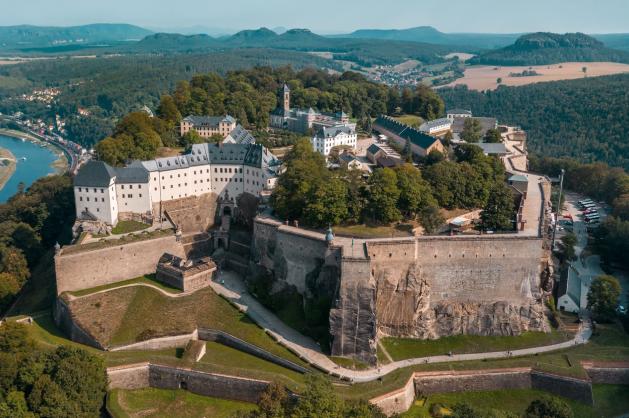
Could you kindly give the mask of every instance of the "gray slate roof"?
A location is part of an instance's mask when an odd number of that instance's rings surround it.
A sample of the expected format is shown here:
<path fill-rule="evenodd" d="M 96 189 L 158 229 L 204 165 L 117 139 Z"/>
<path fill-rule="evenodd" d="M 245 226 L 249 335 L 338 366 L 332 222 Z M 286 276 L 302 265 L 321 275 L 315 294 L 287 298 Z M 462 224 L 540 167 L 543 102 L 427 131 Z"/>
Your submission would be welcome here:
<path fill-rule="evenodd" d="M 115 170 L 117 176 L 116 179 L 116 183 L 147 183 L 149 179 L 149 172 L 138 160 L 127 167 L 117 168 Z"/>
<path fill-rule="evenodd" d="M 474 117 L 470 119 L 479 120 L 481 127 L 481 134 L 484 136 L 489 129 L 495 129 L 497 125 L 497 118 L 479 117 Z M 453 123 L 451 129 L 453 133 L 459 134 L 463 132 L 465 120 L 470 118 L 464 118 L 458 117 L 453 119 Z"/>
<path fill-rule="evenodd" d="M 319 130 L 316 135 L 320 138 L 333 138 L 343 133 L 352 135 L 351 134 L 355 133 L 354 129 L 350 125 L 345 124 L 341 125 L 337 125 L 328 127 L 324 127 Z"/>
<path fill-rule="evenodd" d="M 441 126 L 445 124 L 450 124 L 453 122 L 449 119 L 445 118 L 440 118 L 438 119 L 437 119 L 425 122 L 420 126 L 420 131 L 427 130 L 434 127 Z"/>
<path fill-rule="evenodd" d="M 255 137 L 247 130 L 239 124 L 238 124 L 234 130 L 229 134 L 227 138 L 225 138 L 225 143 L 246 144 L 252 144 L 256 142 Z"/>
<path fill-rule="evenodd" d="M 74 186 L 83 187 L 109 187 L 112 178 L 116 177 L 116 170 L 104 162 L 91 160 L 80 168 L 77 174 L 74 178 Z"/>
<path fill-rule="evenodd" d="M 508 178 L 508 181 L 521 182 L 528 182 L 528 178 L 526 176 L 519 174 L 515 174 Z"/>
<path fill-rule="evenodd" d="M 393 133 L 403 139 L 408 139 L 413 144 L 423 149 L 427 149 L 439 140 L 437 139 L 409 126 L 402 123 L 388 116 L 382 115 L 375 120 L 374 127 L 375 131 L 380 127 Z"/>
<path fill-rule="evenodd" d="M 490 155 L 499 155 L 503 154 L 503 155 L 508 153 L 506 146 L 502 143 L 476 143 L 478 144 L 473 144 L 482 148 L 484 153 Z"/>
<path fill-rule="evenodd" d="M 220 122 L 231 123 L 236 123 L 235 119 L 231 115 L 221 116 L 201 116 L 191 115 L 184 118 L 183 121 L 189 122 L 196 127 L 202 127 L 206 126 L 213 127 L 218 127 Z"/>

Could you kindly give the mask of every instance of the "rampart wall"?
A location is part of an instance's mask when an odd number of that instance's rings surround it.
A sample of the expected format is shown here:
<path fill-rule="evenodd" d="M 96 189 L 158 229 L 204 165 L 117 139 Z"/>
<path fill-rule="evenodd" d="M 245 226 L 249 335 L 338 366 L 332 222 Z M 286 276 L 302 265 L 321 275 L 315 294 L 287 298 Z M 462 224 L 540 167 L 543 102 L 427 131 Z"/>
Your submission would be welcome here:
<path fill-rule="evenodd" d="M 536 389 L 591 405 L 593 404 L 592 386 L 590 381 L 545 373 L 527 368 L 456 371 L 416 372 L 403 387 L 381 396 L 371 399 L 370 402 L 380 407 L 386 415 L 390 415 L 403 413 L 409 409 L 416 397 L 426 396 L 438 393 L 448 393 L 478 391 L 487 391 L 511 389 Z"/>
<path fill-rule="evenodd" d="M 103 248 L 81 250 L 80 248 L 73 248 L 68 252 L 65 247 L 55 257 L 55 267 L 57 286 L 57 295 L 67 291 L 75 291 L 109 284 L 149 274 L 155 273 L 157 263 L 162 255 L 167 252 L 185 259 L 184 247 L 173 234 L 168 236 L 161 237 L 117 245 L 112 244 Z"/>
<path fill-rule="evenodd" d="M 379 335 L 422 338 L 435 338 L 458 334 L 489 335 L 517 335 L 525 331 L 548 331 L 543 311 L 541 276 L 547 257 L 543 238 L 528 235 L 506 234 L 468 236 L 427 236 L 403 238 L 356 240 L 336 238 L 329 246 L 322 234 L 285 225 L 271 219 L 258 217 L 254 226 L 253 259 L 261 265 L 274 271 L 276 279 L 295 285 L 300 292 L 305 291 L 309 274 L 315 273 L 323 258 L 328 263 L 337 263 L 339 274 L 335 302 L 330 312 L 330 331 L 333 337 L 332 355 L 353 356 L 369 362 L 375 362 L 375 342 Z"/>
<path fill-rule="evenodd" d="M 147 387 L 166 389 L 185 389 L 193 393 L 201 395 L 247 402 L 257 403 L 262 393 L 268 386 L 269 382 L 265 381 L 238 377 L 205 372 L 170 366 L 165 366 L 147 363 L 141 363 L 133 365 L 109 368 L 107 372 L 109 379 L 109 389 L 137 389 Z"/>

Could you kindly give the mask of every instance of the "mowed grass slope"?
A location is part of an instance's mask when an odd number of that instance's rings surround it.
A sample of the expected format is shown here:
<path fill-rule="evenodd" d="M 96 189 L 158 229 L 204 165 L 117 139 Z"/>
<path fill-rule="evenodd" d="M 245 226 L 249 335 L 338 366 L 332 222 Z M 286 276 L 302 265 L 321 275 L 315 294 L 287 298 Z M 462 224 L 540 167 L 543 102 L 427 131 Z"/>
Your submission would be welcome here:
<path fill-rule="evenodd" d="M 197 395 L 184 390 L 167 390 L 151 388 L 134 390 L 114 390 L 110 392 L 107 401 L 107 409 L 115 418 L 134 417 L 146 417 L 161 418 L 180 417 L 184 418 L 203 417 L 225 418 L 234 416 L 235 413 L 242 411 L 253 411 L 256 405 L 248 403 Z"/>
<path fill-rule="evenodd" d="M 177 298 L 168 297 L 156 290 L 145 286 L 134 286 L 125 288 L 115 289 L 102 293 L 86 296 L 69 302 L 73 317 L 82 328 L 90 333 L 97 341 L 106 346 L 119 346 L 153 338 L 190 333 L 199 326 L 224 331 L 257 346 L 295 362 L 302 363 L 298 358 L 273 340 L 246 315 L 240 312 L 228 302 L 219 296 L 210 288 L 202 289 L 191 295 Z"/>

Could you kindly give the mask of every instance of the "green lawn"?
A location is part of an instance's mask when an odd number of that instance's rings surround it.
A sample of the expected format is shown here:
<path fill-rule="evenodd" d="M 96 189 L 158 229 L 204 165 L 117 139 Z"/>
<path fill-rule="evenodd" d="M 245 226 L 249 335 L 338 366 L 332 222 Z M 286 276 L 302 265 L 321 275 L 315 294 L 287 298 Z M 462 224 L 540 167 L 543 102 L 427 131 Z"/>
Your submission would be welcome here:
<path fill-rule="evenodd" d="M 536 332 L 526 332 L 519 336 L 484 336 L 462 335 L 441 338 L 434 340 L 426 340 L 384 337 L 381 341 L 387 351 L 395 361 L 418 357 L 423 357 L 446 354 L 450 351 L 455 354 L 501 351 L 549 345 L 565 341 L 573 337 L 570 334 L 554 330 L 550 333 Z"/>
<path fill-rule="evenodd" d="M 255 409 L 255 405 L 249 403 L 202 396 L 194 394 L 184 390 L 169 390 L 149 388 L 134 390 L 114 390 L 110 392 L 107 401 L 107 408 L 114 418 L 133 417 L 191 417 L 204 417 L 225 418 L 230 417 L 240 411 L 251 411 Z"/>
<path fill-rule="evenodd" d="M 151 274 L 140 277 L 108 284 L 78 291 L 67 292 L 73 296 L 80 297 L 92 294 L 101 291 L 115 288 L 127 285 L 140 283 L 153 285 L 169 293 L 174 294 L 182 293 L 182 290 L 172 287 L 155 280 L 155 274 Z"/>
<path fill-rule="evenodd" d="M 116 226 L 112 230 L 112 234 L 116 235 L 139 231 L 149 228 L 151 225 L 140 222 L 130 220 L 128 221 L 122 221 L 118 222 Z"/>
<path fill-rule="evenodd" d="M 61 251 L 65 254 L 69 254 L 78 253 L 95 249 L 108 248 L 106 247 L 116 246 L 127 243 L 141 241 L 173 235 L 174 235 L 174 231 L 171 229 L 163 229 L 161 230 L 155 230 L 150 232 L 146 232 L 122 236 L 117 239 L 105 239 L 85 244 L 64 246 Z"/>
<path fill-rule="evenodd" d="M 138 286 L 111 290 L 107 292 L 91 295 L 69 302 L 75 319 L 104 345 L 111 346 L 127 344 L 152 338 L 189 333 L 198 327 L 205 327 L 224 331 L 275 354 L 300 364 L 304 364 L 301 360 L 271 338 L 246 315 L 239 311 L 210 288 L 201 289 L 193 294 L 178 298 L 170 298 L 151 288 Z"/>
<path fill-rule="evenodd" d="M 409 411 L 401 416 L 408 418 L 415 418 L 432 417 L 429 413 L 430 406 L 436 402 L 450 408 L 458 402 L 465 402 L 484 411 L 493 412 L 508 411 L 519 415 L 523 413 L 532 401 L 544 396 L 549 396 L 546 392 L 535 390 L 525 390 L 509 390 L 474 392 L 463 392 L 447 394 L 436 394 L 428 396 L 425 403 L 421 400 L 416 401 Z M 606 417 L 610 418 L 629 411 L 629 396 L 625 396 L 629 391 L 629 386 L 615 385 L 593 385 L 595 408 L 575 401 L 564 399 L 570 406 L 574 412 L 575 418 Z"/>
<path fill-rule="evenodd" d="M 360 224 L 362 225 L 340 226 L 336 226 L 332 229 L 336 235 L 343 236 L 361 238 L 395 237 L 405 237 L 412 236 L 413 225 L 409 224 L 389 225 L 381 225 L 375 226 Z"/>
<path fill-rule="evenodd" d="M 408 125 L 412 127 L 419 128 L 419 127 L 424 121 L 420 116 L 414 115 L 401 115 L 403 116 L 398 116 L 393 118 L 404 124 Z"/>

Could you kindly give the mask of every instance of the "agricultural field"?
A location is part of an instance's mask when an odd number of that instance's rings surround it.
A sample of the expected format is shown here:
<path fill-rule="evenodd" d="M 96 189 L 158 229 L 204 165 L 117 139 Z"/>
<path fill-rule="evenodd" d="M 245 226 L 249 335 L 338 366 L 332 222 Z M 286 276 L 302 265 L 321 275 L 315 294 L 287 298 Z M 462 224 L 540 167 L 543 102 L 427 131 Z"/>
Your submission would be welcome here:
<path fill-rule="evenodd" d="M 576 79 L 587 77 L 610 75 L 629 72 L 629 64 L 606 62 L 571 62 L 558 64 L 531 66 L 472 66 L 467 68 L 464 73 L 464 77 L 458 79 L 447 86 L 467 85 L 468 89 L 480 91 L 497 89 L 498 85 L 498 77 L 502 79 L 502 85 L 511 86 L 518 86 L 541 82 Z M 510 73 L 520 73 L 529 70 L 540 74 L 532 76 L 511 77 Z M 585 66 L 586 72 L 582 72 Z"/>

